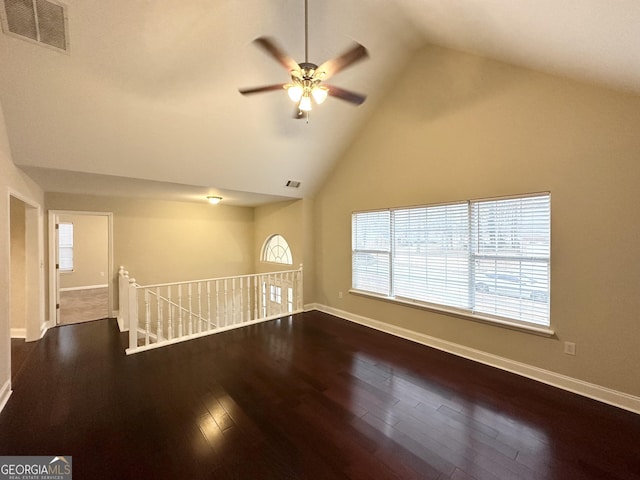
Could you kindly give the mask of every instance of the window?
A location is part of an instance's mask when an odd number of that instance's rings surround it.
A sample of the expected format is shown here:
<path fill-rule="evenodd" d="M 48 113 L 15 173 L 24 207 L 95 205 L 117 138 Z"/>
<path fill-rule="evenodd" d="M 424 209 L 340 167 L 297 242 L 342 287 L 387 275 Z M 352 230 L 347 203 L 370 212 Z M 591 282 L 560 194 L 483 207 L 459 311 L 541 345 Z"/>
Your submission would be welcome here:
<path fill-rule="evenodd" d="M 354 214 L 352 220 L 352 242 L 353 248 L 352 259 L 353 289 L 367 291 L 387 296 L 391 296 L 391 288 L 389 271 L 391 255 L 390 244 L 390 211 L 377 211 Z"/>
<path fill-rule="evenodd" d="M 288 244 L 283 236 L 277 234 L 270 237 L 265 243 L 262 258 L 264 262 L 278 263 L 291 265 L 293 264 L 291 251 Z"/>
<path fill-rule="evenodd" d="M 291 313 L 293 312 L 294 308 L 293 288 L 288 286 L 287 291 L 287 310 L 290 314 Z"/>
<path fill-rule="evenodd" d="M 549 326 L 550 258 L 550 198 L 548 193 L 521 197 L 458 202 L 451 204 L 404 208 L 354 213 L 352 217 L 352 289 L 399 300 L 444 307 L 472 315 L 512 320 L 544 326 Z"/>
<path fill-rule="evenodd" d="M 270 301 L 279 304 L 283 303 L 282 302 L 282 288 L 279 286 L 274 285 L 270 285 Z"/>
<path fill-rule="evenodd" d="M 549 195 L 543 196 L 478 202 L 474 204 L 472 220 L 472 232 L 473 246 L 471 250 L 474 274 L 475 311 L 488 314 L 528 321 L 536 324 L 549 325 L 550 259 L 550 214 Z"/>
<path fill-rule="evenodd" d="M 58 230 L 58 254 L 59 270 L 62 272 L 71 272 L 74 268 L 74 254 L 73 256 L 74 238 L 73 223 L 59 223 Z"/>

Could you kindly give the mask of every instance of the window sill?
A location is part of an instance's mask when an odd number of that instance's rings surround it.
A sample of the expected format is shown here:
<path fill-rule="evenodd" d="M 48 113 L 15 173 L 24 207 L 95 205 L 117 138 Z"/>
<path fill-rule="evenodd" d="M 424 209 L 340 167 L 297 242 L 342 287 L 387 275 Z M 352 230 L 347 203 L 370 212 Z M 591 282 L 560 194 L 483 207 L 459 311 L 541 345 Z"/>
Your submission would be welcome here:
<path fill-rule="evenodd" d="M 545 337 L 551 337 L 555 336 L 555 331 L 548 327 L 525 324 L 515 321 L 474 314 L 452 308 L 415 301 L 393 298 L 388 297 L 358 290 L 350 289 L 348 293 L 360 296 L 424 310 L 456 317 L 467 320 L 478 322 L 509 329 L 537 335 Z"/>

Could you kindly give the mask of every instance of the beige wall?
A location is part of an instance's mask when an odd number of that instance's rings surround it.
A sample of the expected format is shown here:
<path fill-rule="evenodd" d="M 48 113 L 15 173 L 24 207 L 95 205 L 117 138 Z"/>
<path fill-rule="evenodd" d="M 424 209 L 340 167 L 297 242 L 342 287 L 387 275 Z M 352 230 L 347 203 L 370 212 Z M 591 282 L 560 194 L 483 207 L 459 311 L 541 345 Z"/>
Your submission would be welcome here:
<path fill-rule="evenodd" d="M 72 223 L 74 230 L 74 267 L 73 272 L 60 273 L 60 288 L 73 288 L 89 286 L 106 285 L 108 281 L 108 234 L 108 217 L 103 215 L 64 215 L 59 216 L 60 222 Z"/>
<path fill-rule="evenodd" d="M 254 264 L 253 208 L 222 206 L 214 206 L 207 204 L 126 198 L 46 193 L 46 206 L 47 210 L 69 210 L 113 213 L 114 259 L 114 276 L 119 265 L 123 265 L 140 284 L 171 282 L 252 273 Z"/>
<path fill-rule="evenodd" d="M 8 390 L 10 379 L 10 286 L 11 282 L 10 269 L 10 225 L 9 210 L 10 194 L 28 200 L 32 204 L 36 206 L 43 204 L 44 198 L 42 190 L 13 164 L 11 157 L 10 148 L 5 125 L 4 114 L 0 104 L 0 403 Z M 35 278 L 32 290 L 39 290 L 38 278 Z M 35 319 L 41 321 L 40 317 Z"/>
<path fill-rule="evenodd" d="M 10 244 L 11 266 L 11 284 L 10 327 L 13 329 L 26 329 L 26 304 L 25 287 L 26 273 L 25 269 L 26 265 L 26 219 L 25 204 L 14 197 L 10 197 Z"/>
<path fill-rule="evenodd" d="M 255 210 L 255 271 L 259 273 L 287 269 L 297 269 L 303 263 L 304 304 L 313 302 L 314 270 L 312 235 L 312 201 L 304 199 L 277 203 L 258 207 Z M 290 268 L 279 264 L 267 263 L 262 261 L 262 252 L 266 239 L 275 234 L 280 234 L 285 238 L 292 252 L 293 264 Z"/>
<path fill-rule="evenodd" d="M 640 325 L 638 321 L 640 274 L 640 98 L 519 68 L 436 47 L 427 47 L 419 52 L 342 159 L 315 199 L 315 225 L 317 277 L 316 302 L 465 346 L 634 395 L 640 395 L 637 369 L 629 366 L 640 365 Z M 552 282 L 551 321 L 558 337 L 547 338 L 349 294 L 339 300 L 337 292 L 350 290 L 351 211 L 452 201 L 550 190 L 552 201 Z M 563 355 L 563 341 L 576 342 L 577 356 Z"/>

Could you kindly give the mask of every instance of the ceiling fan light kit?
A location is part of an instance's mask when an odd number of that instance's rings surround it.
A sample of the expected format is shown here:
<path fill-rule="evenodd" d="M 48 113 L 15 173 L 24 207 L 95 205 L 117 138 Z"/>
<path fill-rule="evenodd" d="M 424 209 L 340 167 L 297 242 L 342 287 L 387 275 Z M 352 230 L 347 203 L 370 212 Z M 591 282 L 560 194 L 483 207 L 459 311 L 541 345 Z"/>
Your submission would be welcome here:
<path fill-rule="evenodd" d="M 305 61 L 299 64 L 281 50 L 274 40 L 267 37 L 260 37 L 254 40 L 255 44 L 260 47 L 287 69 L 291 77 L 291 83 L 278 84 L 259 87 L 238 89 L 242 95 L 247 95 L 285 89 L 290 99 L 296 103 L 294 118 L 308 117 L 308 113 L 313 109 L 313 103 L 320 106 L 330 95 L 355 105 L 361 105 L 365 100 L 367 96 L 329 85 L 323 85 L 322 82 L 358 61 L 368 57 L 368 53 L 365 47 L 357 43 L 341 55 L 318 66 L 308 61 L 308 0 L 305 0 Z"/>

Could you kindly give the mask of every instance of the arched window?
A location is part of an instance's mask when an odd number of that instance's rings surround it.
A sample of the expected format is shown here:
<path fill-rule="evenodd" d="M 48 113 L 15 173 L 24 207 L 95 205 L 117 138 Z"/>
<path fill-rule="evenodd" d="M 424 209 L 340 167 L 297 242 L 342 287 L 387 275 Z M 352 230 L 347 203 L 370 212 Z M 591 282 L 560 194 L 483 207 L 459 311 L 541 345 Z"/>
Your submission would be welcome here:
<path fill-rule="evenodd" d="M 276 234 L 268 238 L 263 249 L 262 260 L 266 262 L 286 264 L 291 265 L 293 264 L 291 251 L 288 244 L 282 235 Z"/>

